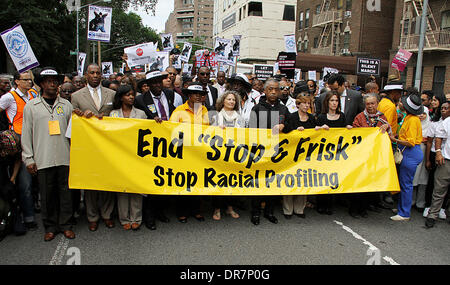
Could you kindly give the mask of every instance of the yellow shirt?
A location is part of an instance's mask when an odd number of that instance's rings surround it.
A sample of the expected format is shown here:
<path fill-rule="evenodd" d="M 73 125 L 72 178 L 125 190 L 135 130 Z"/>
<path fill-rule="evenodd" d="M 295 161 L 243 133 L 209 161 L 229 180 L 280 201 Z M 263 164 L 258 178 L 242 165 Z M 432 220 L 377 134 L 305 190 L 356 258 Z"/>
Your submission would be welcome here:
<path fill-rule="evenodd" d="M 407 141 L 415 146 L 415 145 L 419 145 L 421 144 L 423 139 L 422 136 L 422 127 L 421 122 L 419 117 L 414 115 L 408 114 L 405 119 L 401 129 L 400 128 L 399 136 L 399 140 Z"/>
<path fill-rule="evenodd" d="M 383 98 L 380 102 L 378 106 L 378 110 L 386 116 L 387 120 L 391 127 L 393 134 L 397 134 L 398 128 L 398 121 L 396 105 L 390 100 L 386 98 Z"/>
<path fill-rule="evenodd" d="M 187 102 L 175 109 L 170 118 L 169 121 L 174 122 L 178 122 L 196 124 L 210 125 L 209 121 L 208 112 L 207 108 L 203 105 L 201 109 L 200 107 L 195 115 L 193 111 L 189 106 Z"/>

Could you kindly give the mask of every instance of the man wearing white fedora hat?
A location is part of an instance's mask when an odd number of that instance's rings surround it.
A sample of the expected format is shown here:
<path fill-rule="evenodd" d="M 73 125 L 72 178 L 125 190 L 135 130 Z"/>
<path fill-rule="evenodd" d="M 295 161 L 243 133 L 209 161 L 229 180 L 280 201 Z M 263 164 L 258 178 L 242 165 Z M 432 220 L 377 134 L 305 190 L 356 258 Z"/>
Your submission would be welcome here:
<path fill-rule="evenodd" d="M 164 121 L 168 121 L 173 112 L 178 106 L 183 104 L 183 100 L 181 96 L 172 90 L 163 88 L 163 80 L 168 77 L 168 73 L 162 73 L 158 70 L 152 70 L 146 73 L 146 79 L 139 84 L 146 84 L 150 87 L 148 91 L 136 97 L 135 102 L 135 107 L 145 112 L 148 118 L 156 121 L 160 123 Z M 164 210 L 168 205 L 168 201 L 167 196 L 155 195 L 148 195 L 144 198 L 143 207 L 143 219 L 146 227 L 151 230 L 156 230 L 156 219 L 160 220 L 161 222 L 168 223 L 169 219 L 164 215 Z"/>

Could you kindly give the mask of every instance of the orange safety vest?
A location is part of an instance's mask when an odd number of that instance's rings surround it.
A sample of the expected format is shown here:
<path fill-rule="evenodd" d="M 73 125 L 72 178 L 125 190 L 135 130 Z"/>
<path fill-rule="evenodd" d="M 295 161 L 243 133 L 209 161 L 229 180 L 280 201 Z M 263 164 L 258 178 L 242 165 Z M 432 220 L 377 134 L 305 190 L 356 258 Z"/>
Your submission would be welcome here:
<path fill-rule="evenodd" d="M 13 118 L 9 118 L 8 113 L 7 114 L 8 118 L 10 122 L 10 129 L 14 130 L 17 134 L 21 135 L 22 133 L 23 117 L 23 111 L 25 106 L 27 102 L 15 91 L 10 91 L 14 98 L 17 106 L 17 110 L 15 115 Z M 28 91 L 27 93 L 30 97 L 35 98 L 35 96 L 33 92 Z"/>

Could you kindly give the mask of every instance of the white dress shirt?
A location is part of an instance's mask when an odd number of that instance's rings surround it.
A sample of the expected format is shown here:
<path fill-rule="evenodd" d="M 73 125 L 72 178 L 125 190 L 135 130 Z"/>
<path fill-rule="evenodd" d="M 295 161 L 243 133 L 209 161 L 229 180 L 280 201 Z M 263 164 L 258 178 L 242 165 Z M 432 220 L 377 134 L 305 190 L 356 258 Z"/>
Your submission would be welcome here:
<path fill-rule="evenodd" d="M 88 89 L 92 98 L 94 101 L 95 103 L 94 93 L 94 89 L 98 90 L 97 91 L 98 96 L 99 98 L 99 102 L 103 102 L 102 101 L 101 86 L 100 85 L 95 88 L 90 86 L 91 85 L 87 84 Z"/>

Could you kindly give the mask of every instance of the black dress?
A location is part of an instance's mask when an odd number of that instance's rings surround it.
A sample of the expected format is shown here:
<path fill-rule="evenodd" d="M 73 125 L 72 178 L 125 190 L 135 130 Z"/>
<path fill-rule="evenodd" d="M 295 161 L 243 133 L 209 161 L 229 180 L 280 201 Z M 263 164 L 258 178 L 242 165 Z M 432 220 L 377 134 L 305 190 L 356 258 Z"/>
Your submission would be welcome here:
<path fill-rule="evenodd" d="M 333 212 L 333 205 L 334 195 L 327 194 L 317 195 L 317 211 L 321 214 L 326 214 L 331 215 Z M 342 128 L 346 127 L 346 119 L 344 113 L 340 112 L 340 117 L 336 120 L 329 120 L 326 114 L 320 114 L 317 119 L 317 126 L 321 126 L 326 125 L 332 128 Z"/>
<path fill-rule="evenodd" d="M 338 119 L 336 120 L 330 120 L 327 118 L 327 114 L 320 114 L 317 119 L 317 126 L 321 126 L 326 125 L 330 127 L 331 128 L 345 128 L 346 126 L 346 121 L 345 114 L 341 112 L 340 111 L 340 115 Z"/>
<path fill-rule="evenodd" d="M 306 129 L 312 129 L 316 127 L 317 126 L 315 117 L 311 114 L 308 114 L 308 120 L 304 122 L 300 120 L 300 116 L 299 112 L 296 112 L 289 115 L 287 122 L 284 129 L 283 130 L 284 133 L 288 133 L 300 127 L 302 127 Z"/>

